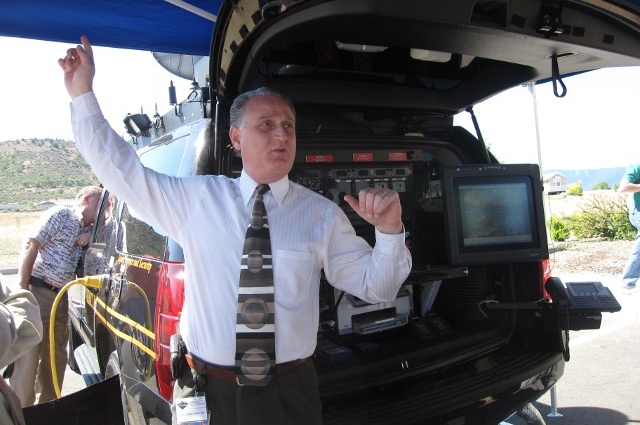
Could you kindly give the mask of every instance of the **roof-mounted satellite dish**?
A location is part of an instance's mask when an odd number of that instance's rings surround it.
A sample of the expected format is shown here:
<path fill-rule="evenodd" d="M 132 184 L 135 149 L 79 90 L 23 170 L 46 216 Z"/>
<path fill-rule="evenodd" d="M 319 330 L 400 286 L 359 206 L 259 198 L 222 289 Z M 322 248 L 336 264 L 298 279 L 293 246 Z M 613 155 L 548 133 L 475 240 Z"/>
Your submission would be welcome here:
<path fill-rule="evenodd" d="M 194 76 L 194 64 L 198 62 L 203 56 L 188 55 L 168 53 L 152 52 L 154 58 L 161 66 L 172 74 L 188 80 L 193 80 Z"/>

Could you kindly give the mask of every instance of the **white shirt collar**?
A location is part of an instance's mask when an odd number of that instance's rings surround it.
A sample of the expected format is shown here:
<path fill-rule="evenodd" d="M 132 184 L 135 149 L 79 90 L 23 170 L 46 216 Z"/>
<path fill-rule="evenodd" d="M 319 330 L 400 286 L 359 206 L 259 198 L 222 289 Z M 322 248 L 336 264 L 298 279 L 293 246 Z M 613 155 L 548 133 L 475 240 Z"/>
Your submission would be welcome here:
<path fill-rule="evenodd" d="M 239 186 L 245 205 L 248 205 L 258 183 L 249 176 L 243 168 L 239 181 Z M 281 205 L 289 189 L 289 180 L 287 175 L 281 179 L 275 182 L 269 184 L 272 195 L 279 205 Z"/>

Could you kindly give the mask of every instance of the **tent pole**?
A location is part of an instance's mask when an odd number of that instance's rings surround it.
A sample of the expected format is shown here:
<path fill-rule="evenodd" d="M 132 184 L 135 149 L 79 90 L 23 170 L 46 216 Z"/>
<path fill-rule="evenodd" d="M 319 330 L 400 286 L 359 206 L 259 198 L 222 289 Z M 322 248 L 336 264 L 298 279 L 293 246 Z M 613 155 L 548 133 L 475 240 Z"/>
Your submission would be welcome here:
<path fill-rule="evenodd" d="M 184 1 L 180 0 L 164 0 L 167 2 L 202 17 L 213 22 L 216 22 L 217 16 L 206 11 L 200 8 L 194 6 Z"/>

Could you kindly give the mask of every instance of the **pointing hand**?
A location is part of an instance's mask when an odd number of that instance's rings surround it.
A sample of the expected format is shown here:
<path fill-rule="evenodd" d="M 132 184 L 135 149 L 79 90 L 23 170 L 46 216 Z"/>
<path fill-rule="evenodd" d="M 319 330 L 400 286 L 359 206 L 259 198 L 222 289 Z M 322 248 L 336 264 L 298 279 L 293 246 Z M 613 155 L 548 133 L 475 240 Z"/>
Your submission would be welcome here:
<path fill-rule="evenodd" d="M 58 59 L 58 63 L 64 72 L 64 80 L 66 88 L 72 99 L 84 93 L 92 91 L 92 85 L 95 74 L 95 68 L 92 47 L 87 37 L 84 34 L 81 38 L 81 45 L 68 49 L 64 58 Z"/>

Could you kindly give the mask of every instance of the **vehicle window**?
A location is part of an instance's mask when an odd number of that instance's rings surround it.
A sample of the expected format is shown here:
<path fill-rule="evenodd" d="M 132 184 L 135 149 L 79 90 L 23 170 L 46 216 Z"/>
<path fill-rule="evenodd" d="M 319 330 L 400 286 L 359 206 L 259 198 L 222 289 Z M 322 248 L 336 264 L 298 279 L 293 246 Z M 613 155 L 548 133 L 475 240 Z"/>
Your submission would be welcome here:
<path fill-rule="evenodd" d="M 191 145 L 196 144 L 201 151 L 206 135 L 206 126 L 198 133 L 197 137 L 190 139 L 191 126 L 185 126 L 175 131 L 169 142 L 153 146 L 148 150 L 140 155 L 140 160 L 145 166 L 161 173 L 173 176 L 186 176 L 195 174 L 196 162 L 196 149 Z M 126 227 L 126 243 L 129 254 L 175 262 L 183 262 L 185 257 L 179 244 L 168 238 L 166 232 L 147 223 L 142 215 L 132 210 L 125 204 L 122 209 L 121 217 L 122 227 Z"/>
<path fill-rule="evenodd" d="M 145 166 L 161 173 L 173 176 L 178 176 L 182 167 L 184 158 L 185 147 L 189 139 L 186 133 L 177 139 L 174 133 L 174 139 L 169 143 L 157 146 L 141 154 L 140 159 Z"/>
<path fill-rule="evenodd" d="M 146 222 L 141 216 L 124 204 L 122 210 L 121 217 L 122 227 L 126 229 L 126 252 L 133 255 L 149 258 L 154 258 L 164 260 L 167 242 L 167 237 L 165 232 L 159 228 L 155 228 Z"/>
<path fill-rule="evenodd" d="M 112 200 L 113 202 L 112 195 L 110 195 L 108 191 L 104 190 L 100 203 L 100 208 L 94 221 L 94 227 L 95 231 L 93 235 L 92 243 L 105 243 L 105 238 L 104 233 L 106 218 L 107 216 L 111 215 L 111 211 L 113 207 Z"/>
<path fill-rule="evenodd" d="M 116 218 L 116 213 L 118 209 L 116 205 L 117 200 L 115 196 L 105 191 L 103 202 L 99 216 L 95 223 L 96 229 L 94 236 L 94 243 L 105 244 L 105 248 L 107 252 L 123 252 L 126 238 L 124 229 Z"/>
<path fill-rule="evenodd" d="M 169 238 L 167 245 L 166 261 L 175 262 L 185 262 L 184 254 L 181 246 L 176 242 Z"/>

